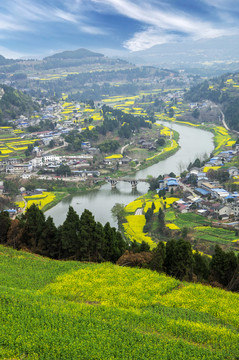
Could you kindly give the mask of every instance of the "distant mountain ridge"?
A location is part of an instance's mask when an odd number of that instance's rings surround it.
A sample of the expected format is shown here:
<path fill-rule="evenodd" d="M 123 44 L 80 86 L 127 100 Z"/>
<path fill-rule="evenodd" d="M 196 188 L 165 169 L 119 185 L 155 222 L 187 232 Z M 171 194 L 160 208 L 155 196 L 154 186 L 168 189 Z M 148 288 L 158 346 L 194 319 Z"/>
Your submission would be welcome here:
<path fill-rule="evenodd" d="M 123 57 L 126 61 L 131 61 L 138 65 L 151 65 L 164 68 L 165 67 L 172 69 L 183 69 L 195 73 L 199 73 L 202 75 L 210 75 L 208 76 L 219 75 L 231 71 L 235 71 L 239 70 L 239 49 L 237 46 L 239 38 L 238 36 L 226 36 L 213 39 L 202 39 L 195 41 L 189 39 L 179 42 L 157 45 L 145 50 L 133 52 Z"/>
<path fill-rule="evenodd" d="M 8 59 L 1 55 L 0 56 L 0 66 L 3 65 L 7 65 L 12 63 L 16 61 L 17 60 Z"/>
<path fill-rule="evenodd" d="M 96 57 L 104 57 L 104 55 L 103 54 L 94 52 L 84 48 L 81 48 L 76 50 L 70 51 L 65 51 L 58 53 L 52 55 L 44 58 L 43 60 L 49 60 L 62 59 L 66 60 L 75 59 L 80 59 Z"/>

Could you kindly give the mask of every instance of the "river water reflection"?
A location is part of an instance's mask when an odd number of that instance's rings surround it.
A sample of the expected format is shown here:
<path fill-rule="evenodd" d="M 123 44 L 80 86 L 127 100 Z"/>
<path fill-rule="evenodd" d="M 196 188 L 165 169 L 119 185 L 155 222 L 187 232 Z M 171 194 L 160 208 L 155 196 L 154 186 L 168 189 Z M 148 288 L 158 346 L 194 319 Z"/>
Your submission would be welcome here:
<path fill-rule="evenodd" d="M 89 209 L 94 215 L 96 220 L 104 224 L 109 221 L 111 225 L 117 226 L 111 214 L 111 210 L 115 203 L 120 203 L 127 204 L 148 191 L 148 184 L 143 182 L 138 182 L 137 189 L 132 191 L 130 183 L 120 182 L 117 185 L 116 189 L 111 189 L 110 184 L 104 184 L 100 189 L 78 195 L 70 196 L 64 199 L 54 207 L 45 213 L 46 216 L 52 216 L 56 225 L 62 224 L 66 217 L 67 212 L 70 205 L 76 210 L 79 215 L 83 212 L 85 208 Z M 152 166 L 136 173 L 135 178 L 140 179 L 145 178 L 149 175 L 156 177 L 173 171 L 177 176 L 182 171 L 186 169 L 189 163 L 195 160 L 197 157 L 202 158 L 206 154 L 209 156 L 213 149 L 213 135 L 209 132 L 193 127 L 163 122 L 164 124 L 179 132 L 180 136 L 179 142 L 180 150 L 172 156 Z"/>

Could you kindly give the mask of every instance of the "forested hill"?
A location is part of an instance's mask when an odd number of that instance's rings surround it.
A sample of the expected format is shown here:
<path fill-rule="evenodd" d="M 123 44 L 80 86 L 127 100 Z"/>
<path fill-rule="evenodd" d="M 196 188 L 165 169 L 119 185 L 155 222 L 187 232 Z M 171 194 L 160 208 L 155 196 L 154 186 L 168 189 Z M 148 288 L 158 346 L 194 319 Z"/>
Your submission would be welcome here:
<path fill-rule="evenodd" d="M 6 65 L 11 64 L 15 61 L 14 60 L 8 59 L 7 60 L 4 56 L 0 55 L 0 67 L 2 65 Z"/>
<path fill-rule="evenodd" d="M 232 74 L 226 74 L 219 77 L 207 80 L 189 89 L 185 94 L 185 100 L 192 102 L 199 102 L 205 100 L 210 100 L 219 105 L 224 113 L 226 121 L 229 127 L 233 130 L 239 131 L 239 73 Z"/>
<path fill-rule="evenodd" d="M 32 99 L 29 95 L 24 94 L 24 93 L 13 88 L 5 85 L 0 85 L 0 124 L 1 124 L 8 120 L 13 119 L 23 114 L 27 115 L 31 114 L 35 111 L 39 110 L 39 105 L 35 102 Z"/>
<path fill-rule="evenodd" d="M 66 68 L 85 65 L 89 66 L 90 64 L 111 65 L 115 66 L 116 65 L 122 65 L 129 64 L 124 60 L 114 59 L 106 57 L 103 54 L 90 51 L 90 50 L 82 48 L 72 51 L 64 51 L 60 53 L 57 53 L 51 56 L 45 57 L 41 63 L 36 67 L 40 70 L 45 70 L 59 68 Z"/>
<path fill-rule="evenodd" d="M 48 61 L 54 59 L 79 59 L 95 57 L 104 57 L 104 55 L 99 53 L 93 52 L 87 49 L 81 48 L 80 49 L 72 51 L 64 51 L 60 53 L 57 53 L 51 56 L 46 57 L 43 59 Z"/>

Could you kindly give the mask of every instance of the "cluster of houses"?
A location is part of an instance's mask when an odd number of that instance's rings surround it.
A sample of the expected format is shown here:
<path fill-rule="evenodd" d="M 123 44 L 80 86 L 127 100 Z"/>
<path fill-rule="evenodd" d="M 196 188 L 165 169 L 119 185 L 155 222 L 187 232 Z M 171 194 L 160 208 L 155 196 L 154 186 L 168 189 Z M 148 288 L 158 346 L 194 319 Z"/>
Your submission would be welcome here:
<path fill-rule="evenodd" d="M 210 181 L 207 176 L 207 172 L 203 172 L 203 168 L 195 168 L 194 166 L 186 176 L 186 180 L 192 175 L 194 175 L 196 181 L 196 185 L 189 185 L 185 187 L 189 191 L 184 191 L 184 197 L 174 203 L 174 207 L 182 213 L 191 212 L 196 212 L 207 217 L 216 219 L 225 220 L 232 218 L 235 220 L 239 220 L 239 194 L 237 191 L 231 192 L 227 190 L 217 181 Z M 211 158 L 209 162 L 203 166 L 209 167 L 220 166 L 231 160 L 236 155 L 237 151 L 228 150 L 230 151 L 223 151 L 216 157 Z M 164 179 L 159 181 L 159 190 L 164 189 L 168 191 L 175 190 L 182 187 L 176 178 L 172 178 L 166 175 Z M 233 166 L 226 169 L 229 178 L 239 178 L 239 168 Z"/>
<path fill-rule="evenodd" d="M 85 170 L 90 167 L 90 163 L 93 159 L 93 156 L 88 154 L 63 156 L 49 154 L 44 155 L 35 157 L 27 163 L 22 163 L 20 159 L 16 158 L 8 158 L 2 162 L 2 166 L 1 171 L 4 171 L 8 174 L 13 174 L 28 178 L 32 172 L 40 170 L 40 169 L 49 173 L 54 173 L 57 168 L 62 164 L 68 165 L 72 170 L 73 175 L 77 175 L 81 174 L 90 176 L 89 172 Z M 99 172 L 97 172 L 93 174 L 98 176 L 99 176 Z"/>

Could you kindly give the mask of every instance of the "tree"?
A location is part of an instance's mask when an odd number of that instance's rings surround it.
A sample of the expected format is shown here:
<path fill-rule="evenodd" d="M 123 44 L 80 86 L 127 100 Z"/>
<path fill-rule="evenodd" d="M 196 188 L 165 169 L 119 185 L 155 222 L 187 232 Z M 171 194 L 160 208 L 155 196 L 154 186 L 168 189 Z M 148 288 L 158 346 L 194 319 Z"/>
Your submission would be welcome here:
<path fill-rule="evenodd" d="M 101 223 L 97 222 L 95 225 L 95 231 L 94 229 L 93 239 L 92 243 L 90 247 L 91 255 L 91 261 L 98 262 L 103 261 L 103 254 L 102 254 L 104 247 L 105 240 L 105 236 L 104 229 Z"/>
<path fill-rule="evenodd" d="M 33 144 L 29 144 L 27 150 L 26 148 L 25 153 L 26 157 L 29 157 L 32 153 L 34 146 Z"/>
<path fill-rule="evenodd" d="M 39 240 L 43 231 L 45 227 L 45 217 L 43 213 L 38 207 L 38 206 L 33 203 L 27 210 L 25 214 L 22 218 L 23 224 L 23 234 L 21 242 L 26 243 L 24 244 L 35 252 L 37 251 L 38 247 Z"/>
<path fill-rule="evenodd" d="M 193 273 L 198 276 L 197 277 L 199 281 L 206 280 L 208 279 L 209 273 L 209 259 L 205 256 L 203 256 L 196 251 L 193 255 L 194 262 L 193 265 Z"/>
<path fill-rule="evenodd" d="M 162 209 L 160 207 L 158 214 L 159 228 L 159 232 L 162 233 L 164 232 L 165 228 L 164 213 Z"/>
<path fill-rule="evenodd" d="M 149 244 L 144 241 L 142 241 L 142 243 L 140 245 L 140 252 L 143 252 L 150 251 L 150 248 Z"/>
<path fill-rule="evenodd" d="M 149 186 L 149 190 L 152 191 L 156 190 L 159 186 L 158 179 L 153 177 L 149 177 L 148 175 L 147 181 L 148 179 Z"/>
<path fill-rule="evenodd" d="M 174 110 L 171 106 L 168 111 L 168 114 L 171 119 L 174 115 Z"/>
<path fill-rule="evenodd" d="M 62 225 L 61 230 L 61 238 L 62 252 L 62 256 L 63 258 L 76 257 L 77 248 L 78 238 L 80 227 L 79 217 L 75 210 L 74 211 L 73 207 L 69 206 L 69 207 L 66 219 Z"/>
<path fill-rule="evenodd" d="M 147 223 L 152 219 L 153 213 L 153 209 L 152 208 L 148 208 L 147 212 L 145 213 L 146 223 Z"/>
<path fill-rule="evenodd" d="M 41 234 L 39 241 L 38 247 L 40 254 L 50 257 L 55 259 L 58 258 L 59 250 L 59 240 L 57 237 L 57 229 L 53 221 L 53 218 L 49 216 L 45 222 L 45 226 Z"/>
<path fill-rule="evenodd" d="M 118 226 L 120 226 L 124 221 L 126 214 L 125 206 L 124 204 L 116 203 L 111 210 L 114 220 L 118 219 Z"/>
<path fill-rule="evenodd" d="M 10 196 L 17 195 L 19 192 L 18 186 L 16 182 L 17 181 L 9 180 L 5 180 L 4 183 L 3 182 L 5 192 L 9 194 Z"/>
<path fill-rule="evenodd" d="M 115 228 L 110 226 L 109 222 L 107 222 L 104 227 L 105 239 L 103 255 L 103 258 L 107 261 L 116 262 L 120 256 L 125 252 L 126 246 L 125 242 L 119 232 L 117 232 Z"/>
<path fill-rule="evenodd" d="M 90 261 L 93 257 L 97 257 L 98 250 L 101 248 L 101 237 L 103 242 L 104 235 L 102 231 L 99 226 L 97 227 L 100 232 L 97 236 L 96 229 L 96 223 L 92 214 L 89 210 L 85 209 L 80 218 L 79 225 L 80 231 L 78 235 L 77 251 L 76 260 L 86 260 Z"/>
<path fill-rule="evenodd" d="M 133 267 L 136 266 L 140 268 L 142 267 L 146 267 L 150 262 L 152 258 L 152 253 L 147 251 L 145 252 L 140 252 L 134 253 L 127 250 L 126 250 L 124 254 L 117 260 L 117 264 L 121 266 L 129 266 Z"/>
<path fill-rule="evenodd" d="M 164 138 L 160 137 L 157 141 L 157 145 L 160 146 L 164 146 L 166 142 Z"/>
<path fill-rule="evenodd" d="M 187 238 L 188 232 L 188 227 L 184 226 L 186 227 L 183 227 L 181 231 L 181 235 L 183 239 Z"/>
<path fill-rule="evenodd" d="M 231 280 L 236 269 L 238 264 L 238 261 L 235 254 L 231 251 L 227 253 L 222 250 L 218 245 L 216 245 L 214 251 L 210 265 L 210 274 L 213 280 L 218 282 L 224 286 L 227 286 L 230 281 Z"/>
<path fill-rule="evenodd" d="M 152 259 L 149 265 L 149 267 L 151 270 L 155 270 L 159 272 L 162 272 L 165 259 L 165 246 L 163 242 L 159 242 L 157 246 L 153 251 L 152 253 L 153 253 Z"/>
<path fill-rule="evenodd" d="M 56 175 L 61 176 L 70 176 L 71 174 L 71 170 L 69 166 L 67 165 L 62 164 L 59 166 L 60 167 L 56 169 Z"/>
<path fill-rule="evenodd" d="M 198 119 L 200 115 L 200 112 L 198 108 L 195 108 L 193 112 L 192 111 L 192 116 L 196 119 Z"/>
<path fill-rule="evenodd" d="M 50 141 L 48 146 L 50 147 L 48 148 L 53 148 L 55 145 L 55 143 L 53 139 L 51 140 Z"/>
<path fill-rule="evenodd" d="M 12 246 L 15 249 L 20 249 L 22 244 L 21 241 L 23 233 L 23 228 L 21 228 L 19 219 L 14 219 L 13 221 L 12 219 L 7 235 L 7 244 L 8 246 Z"/>
<path fill-rule="evenodd" d="M 7 241 L 7 235 L 10 225 L 11 225 L 11 221 L 9 217 L 9 213 L 5 211 L 1 211 L 3 212 L 0 212 L 0 242 L 1 244 L 5 244 Z"/>
<path fill-rule="evenodd" d="M 186 280 L 190 280 L 192 276 L 193 264 L 193 257 L 191 245 L 189 242 L 182 239 L 176 240 L 169 240 L 166 245 L 166 253 L 164 265 L 167 274 L 171 275 L 181 280 L 185 279 Z"/>

